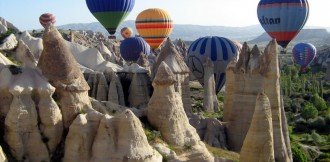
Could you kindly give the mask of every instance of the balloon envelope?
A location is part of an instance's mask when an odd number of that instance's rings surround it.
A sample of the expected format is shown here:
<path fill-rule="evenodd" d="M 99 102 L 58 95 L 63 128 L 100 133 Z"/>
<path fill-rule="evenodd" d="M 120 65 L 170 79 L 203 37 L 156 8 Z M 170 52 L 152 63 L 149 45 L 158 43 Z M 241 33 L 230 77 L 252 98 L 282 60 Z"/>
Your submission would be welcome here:
<path fill-rule="evenodd" d="M 133 34 L 133 30 L 129 27 L 125 27 L 121 29 L 121 36 L 125 39 L 131 37 Z"/>
<path fill-rule="evenodd" d="M 225 82 L 225 71 L 227 66 L 229 62 L 237 56 L 237 48 L 234 43 L 230 40 L 226 38 L 222 37 L 212 36 L 214 37 L 206 37 L 200 38 L 193 42 L 189 48 L 187 58 L 188 56 L 188 66 L 194 75 L 203 86 L 204 82 L 204 69 L 203 64 L 207 56 L 213 61 L 214 67 L 214 71 L 215 85 L 216 83 L 215 89 L 217 93 L 221 90 Z"/>
<path fill-rule="evenodd" d="M 173 23 L 170 15 L 165 10 L 157 8 L 152 8 L 143 11 L 137 16 L 135 24 L 136 24 L 136 28 L 141 37 L 143 37 L 145 40 L 152 48 L 157 49 L 165 40 L 171 33 L 173 28 Z"/>
<path fill-rule="evenodd" d="M 39 17 L 39 21 L 41 25 L 45 28 L 49 27 L 50 25 L 54 25 L 56 22 L 56 18 L 53 14 L 49 13 L 45 13 L 43 14 Z"/>
<path fill-rule="evenodd" d="M 123 41 L 120 46 L 120 48 L 121 56 L 127 61 L 137 61 L 139 57 L 141 52 L 147 55 L 147 57 L 150 53 L 150 46 L 145 42 L 143 38 L 139 37 L 131 37 L 124 40 Z"/>
<path fill-rule="evenodd" d="M 278 44 L 284 48 L 288 45 L 291 40 L 296 36 L 303 27 L 308 19 L 309 11 L 309 6 L 307 0 L 260 0 L 258 5 L 257 12 L 258 18 L 260 23 L 264 29 L 272 38 L 276 38 Z"/>
<path fill-rule="evenodd" d="M 122 22 L 129 14 L 133 8 L 135 3 L 135 0 L 86 0 L 86 3 L 90 11 L 94 16 L 106 29 L 109 33 L 113 35 L 116 32 L 117 28 Z"/>
<path fill-rule="evenodd" d="M 301 66 L 303 68 L 307 67 L 313 60 L 315 58 L 317 51 L 314 45 L 313 45 L 309 43 L 298 43 L 293 47 L 292 52 L 295 62 Z"/>

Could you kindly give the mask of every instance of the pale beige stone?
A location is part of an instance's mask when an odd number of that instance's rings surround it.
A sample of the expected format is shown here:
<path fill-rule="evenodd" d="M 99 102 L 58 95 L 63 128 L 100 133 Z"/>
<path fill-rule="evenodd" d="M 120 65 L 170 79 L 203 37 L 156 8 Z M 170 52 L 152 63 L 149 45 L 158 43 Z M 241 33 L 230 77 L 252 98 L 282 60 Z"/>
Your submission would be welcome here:
<path fill-rule="evenodd" d="M 226 74 L 225 91 L 225 92 L 224 96 L 226 97 L 224 101 L 224 106 L 223 121 L 226 122 L 228 121 L 231 114 L 234 98 L 233 99 L 235 86 L 234 83 L 235 76 L 234 74 L 236 67 L 237 61 L 238 60 L 234 59 L 230 61 L 231 62 L 227 65 Z"/>
<path fill-rule="evenodd" d="M 116 73 L 112 72 L 111 75 L 111 79 L 108 92 L 108 101 L 110 101 L 117 104 L 124 106 L 125 106 L 125 99 L 123 91 L 123 88 L 118 76 L 117 75 Z"/>
<path fill-rule="evenodd" d="M 37 113 L 34 102 L 31 97 L 32 89 L 31 87 L 28 88 L 14 87 L 10 90 L 14 97 L 12 102 L 8 113 L 5 120 L 5 133 L 4 138 L 6 142 L 9 146 L 12 154 L 17 160 L 21 161 L 24 159 L 33 162 L 50 161 L 49 154 L 46 146 L 43 142 L 38 127 L 38 118 Z"/>
<path fill-rule="evenodd" d="M 263 61 L 265 63 L 260 66 L 265 70 L 261 72 L 266 75 L 263 85 L 266 94 L 269 98 L 271 106 L 272 116 L 273 129 L 274 135 L 273 134 L 274 140 L 275 158 L 276 160 L 285 162 L 292 161 L 292 158 L 290 161 L 290 156 L 288 152 L 286 144 L 285 139 L 283 130 L 282 121 L 281 112 L 284 111 L 284 107 L 281 103 L 280 82 L 280 74 L 278 64 L 278 50 L 276 41 L 273 40 L 265 47 Z"/>
<path fill-rule="evenodd" d="M 133 73 L 132 80 L 129 89 L 129 94 L 128 99 L 130 108 L 131 107 L 142 108 L 146 108 L 149 101 L 150 100 L 151 92 L 150 85 L 151 87 L 150 79 L 147 73 Z"/>
<path fill-rule="evenodd" d="M 107 101 L 108 97 L 107 94 L 108 96 L 108 90 L 109 88 L 105 77 L 101 72 L 99 75 L 98 85 L 97 86 L 96 99 L 102 101 Z"/>
<path fill-rule="evenodd" d="M 23 67 L 36 68 L 37 66 L 38 61 L 37 58 L 35 58 L 28 46 L 21 40 L 18 41 L 18 45 L 17 47 L 15 56 L 17 60 L 21 62 Z"/>
<path fill-rule="evenodd" d="M 270 103 L 268 98 L 265 94 L 261 93 L 257 96 L 256 105 L 252 120 L 247 134 L 244 141 L 242 148 L 240 152 L 240 161 L 249 162 L 275 162 L 274 154 L 273 139 L 272 119 L 271 108 Z"/>
<path fill-rule="evenodd" d="M 110 161 L 123 162 L 162 162 L 162 156 L 149 145 L 141 124 L 139 120 L 130 110 L 127 110 L 122 113 L 114 117 L 105 116 L 101 121 L 95 139 L 92 150 L 93 154 L 91 161 L 106 162 Z"/>
<path fill-rule="evenodd" d="M 92 156 L 92 146 L 99 127 L 99 124 L 104 115 L 95 111 L 95 110 L 90 109 L 84 114 L 79 114 L 75 119 L 71 125 L 69 129 L 69 132 L 65 140 L 65 152 L 63 161 L 66 162 L 83 161 L 81 162 L 89 161 Z"/>
<path fill-rule="evenodd" d="M 203 85 L 204 90 L 204 94 L 203 107 L 204 111 L 209 112 L 218 112 L 219 110 L 219 104 L 215 90 L 214 70 L 214 65 L 212 61 L 211 61 L 209 57 L 206 57 L 204 64 L 203 62 L 204 72 L 204 87 Z"/>
<path fill-rule="evenodd" d="M 162 62 L 159 67 L 158 71 L 155 77 L 153 82 L 154 90 L 153 94 L 148 105 L 148 120 L 153 126 L 159 130 L 164 140 L 169 144 L 181 147 L 186 146 L 190 146 L 192 150 L 189 150 L 179 157 L 180 159 L 184 159 L 187 161 L 213 161 L 214 159 L 207 150 L 205 146 L 201 141 L 194 127 L 191 126 L 187 117 L 184 111 L 181 96 L 174 88 L 175 78 L 174 74 L 166 63 Z"/>
<path fill-rule="evenodd" d="M 3 151 L 2 147 L 0 145 L 0 162 L 8 162 L 8 160 L 4 152 Z"/>
<path fill-rule="evenodd" d="M 1 42 L 3 44 L 0 44 L 0 50 L 12 50 L 17 46 L 17 42 L 18 43 L 14 34 L 11 34 L 8 36 Z M 0 25 L 1 27 L 1 23 Z M 1 28 L 0 30 L 1 32 Z"/>
<path fill-rule="evenodd" d="M 48 88 L 37 88 L 39 100 L 38 105 L 38 112 L 40 120 L 40 131 L 47 140 L 46 143 L 50 153 L 53 154 L 58 144 L 61 142 L 62 138 L 63 128 L 63 124 L 61 112 L 58 106 L 54 100 L 53 100 L 52 96 L 55 90 L 55 88 L 49 85 L 48 84 Z"/>

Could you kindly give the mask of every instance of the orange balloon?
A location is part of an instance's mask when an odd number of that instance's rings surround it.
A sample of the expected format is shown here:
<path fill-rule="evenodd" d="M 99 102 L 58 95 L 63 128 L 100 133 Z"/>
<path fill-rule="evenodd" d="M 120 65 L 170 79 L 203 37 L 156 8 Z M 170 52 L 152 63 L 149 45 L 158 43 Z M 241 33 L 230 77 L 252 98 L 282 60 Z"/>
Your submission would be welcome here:
<path fill-rule="evenodd" d="M 143 11 L 137 16 L 135 24 L 137 30 L 140 35 L 153 49 L 157 49 L 167 38 L 172 32 L 173 28 L 173 22 L 168 12 L 162 9 L 156 8 L 152 8 Z"/>

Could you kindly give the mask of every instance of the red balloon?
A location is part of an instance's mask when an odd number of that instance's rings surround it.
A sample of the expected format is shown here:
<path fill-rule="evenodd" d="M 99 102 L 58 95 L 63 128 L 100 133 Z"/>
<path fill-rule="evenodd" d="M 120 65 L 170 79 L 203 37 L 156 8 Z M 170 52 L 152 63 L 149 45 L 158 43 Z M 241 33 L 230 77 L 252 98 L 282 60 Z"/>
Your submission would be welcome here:
<path fill-rule="evenodd" d="M 56 19 L 54 15 L 50 13 L 46 13 L 42 14 L 39 18 L 39 21 L 41 25 L 45 28 L 47 28 L 51 25 L 54 25 L 56 21 Z"/>

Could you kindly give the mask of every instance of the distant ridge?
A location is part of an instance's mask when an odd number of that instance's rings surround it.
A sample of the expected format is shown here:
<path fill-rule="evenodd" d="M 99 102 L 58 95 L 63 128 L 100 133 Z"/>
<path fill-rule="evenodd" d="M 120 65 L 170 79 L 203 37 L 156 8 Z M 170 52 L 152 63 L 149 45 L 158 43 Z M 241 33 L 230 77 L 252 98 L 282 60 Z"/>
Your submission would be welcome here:
<path fill-rule="evenodd" d="M 242 42 L 247 42 L 250 44 L 257 44 L 260 46 L 266 45 L 271 39 L 268 35 L 260 25 L 255 25 L 243 27 L 214 26 L 191 25 L 187 24 L 175 24 L 174 29 L 170 37 L 173 41 L 180 38 L 186 41 L 190 42 L 195 40 L 201 37 L 208 36 L 219 36 L 224 37 Z M 312 43 L 317 46 L 321 46 L 325 45 L 330 44 L 330 33 L 329 35 L 330 28 L 322 28 L 314 26 L 305 27 L 295 39 L 290 43 L 288 47 L 289 47 L 299 42 L 308 42 Z M 60 26 L 57 26 L 57 28 L 66 30 L 70 29 L 75 30 L 90 30 L 96 32 L 100 32 L 106 35 L 108 35 L 107 31 L 104 28 L 99 22 L 94 22 L 92 23 L 82 23 L 68 24 Z M 123 27 L 127 26 L 132 28 L 135 34 L 137 34 L 135 27 L 135 22 L 132 20 L 128 20 L 123 23 L 119 28 L 116 34 L 118 39 L 122 39 L 118 31 Z"/>
<path fill-rule="evenodd" d="M 241 42 L 246 41 L 253 39 L 258 36 L 264 31 L 260 25 L 255 25 L 244 27 L 237 27 L 215 26 L 211 26 L 191 25 L 179 24 L 175 24 L 173 32 L 170 36 L 173 41 L 180 38 L 186 41 L 193 41 L 201 37 L 206 36 L 220 36 L 225 37 L 236 40 Z M 93 23 L 86 23 L 68 24 L 60 26 L 56 26 L 60 29 L 85 30 L 89 30 L 97 32 L 101 32 L 107 35 L 109 34 L 107 32 L 99 22 L 95 22 Z M 134 31 L 134 33 L 137 33 L 135 27 L 135 23 L 132 19 L 124 22 L 119 28 L 120 29 L 125 26 L 131 27 Z M 121 38 L 117 30 L 117 38 Z"/>
<path fill-rule="evenodd" d="M 330 33 L 326 30 L 328 29 L 304 29 L 300 31 L 300 32 L 289 44 L 287 48 L 294 46 L 297 43 L 303 42 L 306 43 L 311 43 L 315 45 L 317 47 L 328 45 L 330 45 Z M 265 32 L 253 40 L 247 42 L 248 44 L 252 44 L 265 45 L 271 40 L 271 37 Z"/>

